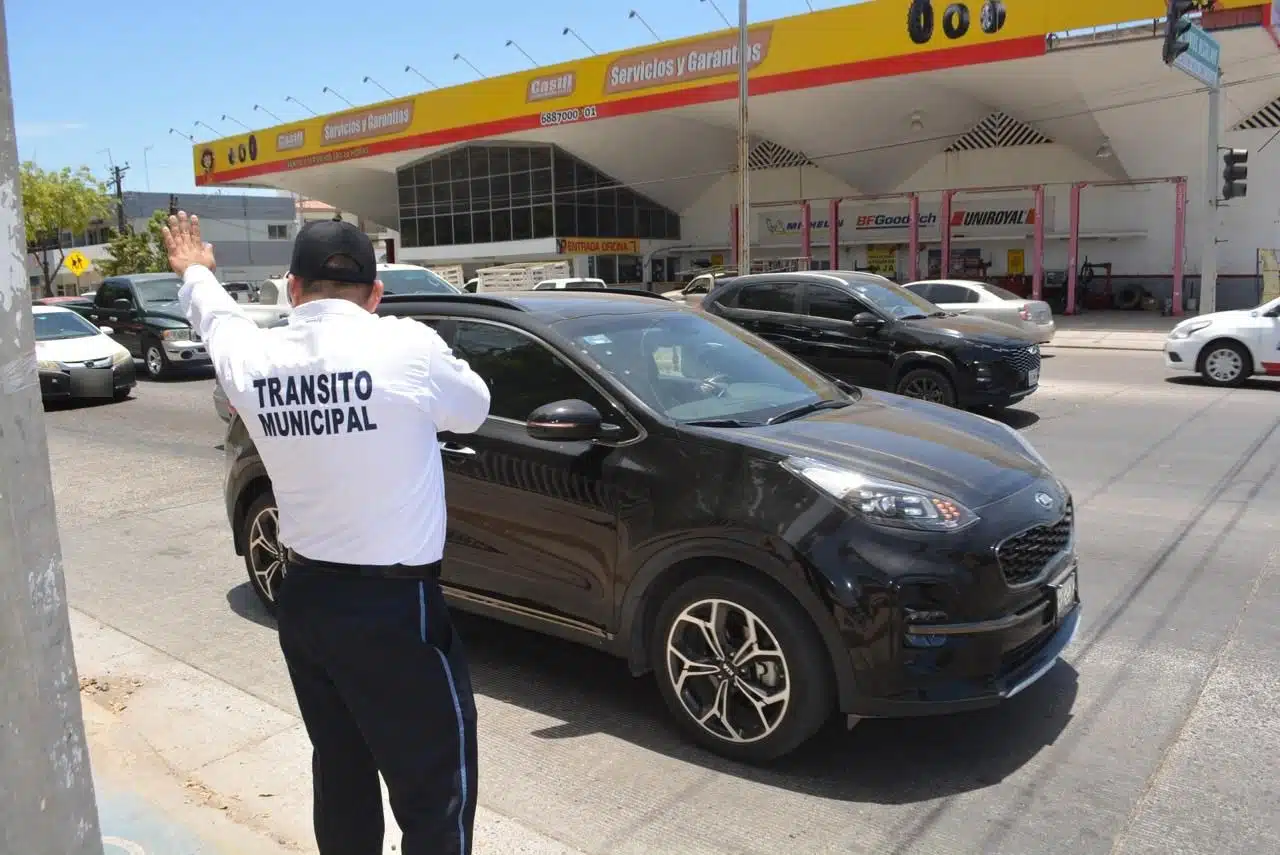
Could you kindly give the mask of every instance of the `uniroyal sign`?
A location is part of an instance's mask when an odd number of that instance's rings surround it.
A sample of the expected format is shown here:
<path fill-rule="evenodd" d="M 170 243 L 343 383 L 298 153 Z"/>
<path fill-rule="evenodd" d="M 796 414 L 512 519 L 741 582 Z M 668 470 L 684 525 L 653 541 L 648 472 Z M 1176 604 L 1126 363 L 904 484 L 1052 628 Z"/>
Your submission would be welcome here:
<path fill-rule="evenodd" d="M 997 199 L 974 197 L 972 201 L 960 196 L 953 200 L 950 221 L 953 235 L 1019 236 L 1028 234 L 1035 226 L 1035 203 L 1029 199 Z M 851 201 L 841 205 L 839 232 L 842 240 L 855 240 L 860 237 L 873 242 L 905 242 L 910 232 L 910 213 L 908 205 L 865 207 Z M 798 242 L 802 233 L 802 213 L 796 209 L 768 209 L 759 213 L 757 221 L 760 240 L 767 242 Z M 918 222 L 921 233 L 935 238 L 940 233 L 940 201 L 922 199 Z M 810 223 L 811 239 L 826 239 L 830 230 L 824 203 L 820 214 L 816 204 Z M 1045 199 L 1045 229 L 1051 229 L 1053 222 L 1053 198 Z"/>

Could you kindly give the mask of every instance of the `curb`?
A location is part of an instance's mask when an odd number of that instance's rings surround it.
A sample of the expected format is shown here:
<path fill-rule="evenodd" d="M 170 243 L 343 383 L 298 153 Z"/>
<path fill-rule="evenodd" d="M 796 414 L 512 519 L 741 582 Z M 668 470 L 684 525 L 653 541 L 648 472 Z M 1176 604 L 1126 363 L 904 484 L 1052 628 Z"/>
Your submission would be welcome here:
<path fill-rule="evenodd" d="M 114 725 L 144 743 L 172 773 L 179 784 L 227 805 L 227 814 L 245 828 L 265 833 L 278 844 L 296 851 L 315 852 L 312 818 L 311 747 L 303 725 L 295 710 L 283 710 L 182 662 L 73 608 L 69 612 L 83 701 L 98 706 Z M 474 855 L 587 855 L 480 805 L 476 811 Z M 386 828 L 383 855 L 399 853 L 400 832 L 388 808 L 383 791 Z"/>
<path fill-rule="evenodd" d="M 1097 344 L 1081 344 L 1053 342 L 1040 346 L 1044 349 L 1085 350 L 1099 350 L 1158 353 L 1163 352 L 1163 347 L 1159 346 L 1143 345 Z"/>

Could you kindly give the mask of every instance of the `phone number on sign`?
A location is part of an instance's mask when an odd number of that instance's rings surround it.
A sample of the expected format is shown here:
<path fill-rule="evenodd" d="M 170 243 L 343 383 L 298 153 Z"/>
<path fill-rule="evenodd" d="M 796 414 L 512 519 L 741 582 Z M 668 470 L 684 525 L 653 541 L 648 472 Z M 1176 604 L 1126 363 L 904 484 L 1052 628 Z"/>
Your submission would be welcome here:
<path fill-rule="evenodd" d="M 584 120 L 591 120 L 597 118 L 598 114 L 597 106 L 588 106 L 587 107 L 545 112 L 540 115 L 540 125 L 545 126 L 552 126 L 572 123 Z"/>

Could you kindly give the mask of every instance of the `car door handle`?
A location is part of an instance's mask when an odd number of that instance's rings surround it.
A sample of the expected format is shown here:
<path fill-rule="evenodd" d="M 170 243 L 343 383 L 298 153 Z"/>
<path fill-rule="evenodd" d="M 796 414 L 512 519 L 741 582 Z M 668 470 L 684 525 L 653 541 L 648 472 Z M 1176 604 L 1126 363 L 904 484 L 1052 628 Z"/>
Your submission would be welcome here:
<path fill-rule="evenodd" d="M 472 448 L 451 442 L 441 442 L 440 447 L 441 451 L 450 454 L 466 456 L 474 456 L 477 452 Z"/>

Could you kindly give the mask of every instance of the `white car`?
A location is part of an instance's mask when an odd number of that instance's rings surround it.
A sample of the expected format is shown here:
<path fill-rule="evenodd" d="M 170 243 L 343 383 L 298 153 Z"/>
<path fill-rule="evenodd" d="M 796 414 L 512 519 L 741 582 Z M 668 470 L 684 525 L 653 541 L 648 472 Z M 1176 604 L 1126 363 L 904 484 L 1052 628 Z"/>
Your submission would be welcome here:
<path fill-rule="evenodd" d="M 681 289 L 664 292 L 662 296 L 673 301 L 692 306 L 699 306 L 707 294 L 714 288 L 728 279 L 734 274 L 722 273 L 701 274 L 695 277 Z"/>
<path fill-rule="evenodd" d="M 1046 302 L 1023 298 L 1001 287 L 977 281 L 940 279 L 912 282 L 903 287 L 946 311 L 984 317 L 1016 327 L 1037 344 L 1050 344 L 1056 330 L 1050 306 Z"/>
<path fill-rule="evenodd" d="M 606 289 L 607 285 L 601 278 L 573 277 L 542 280 L 535 285 L 533 290 L 554 290 L 570 288 L 575 289 Z"/>
<path fill-rule="evenodd" d="M 97 327 L 76 312 L 55 306 L 33 306 L 33 317 L 39 378 L 43 400 L 108 399 L 124 400 L 136 384 L 136 366 L 128 350 L 110 337 L 114 331 L 108 327 Z"/>
<path fill-rule="evenodd" d="M 1165 365 L 1168 369 L 1199 373 L 1210 385 L 1228 387 L 1241 385 L 1251 374 L 1280 375 L 1280 297 L 1253 309 L 1217 312 L 1188 319 L 1178 324 L 1170 333 L 1164 346 Z"/>

